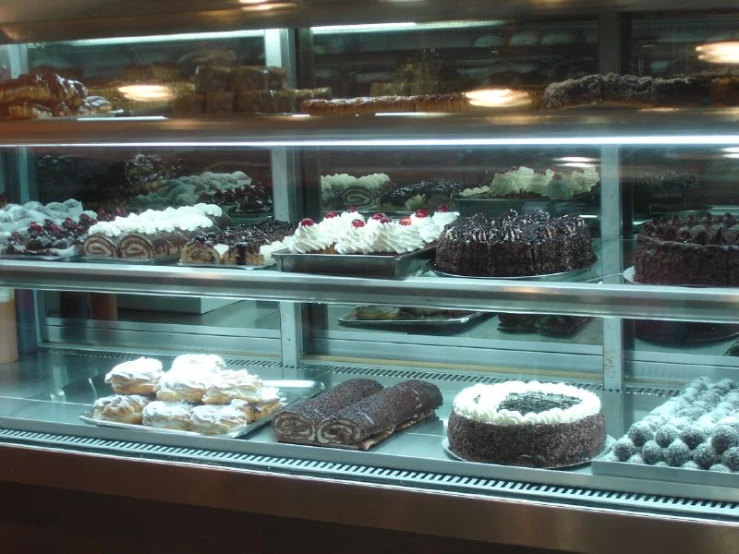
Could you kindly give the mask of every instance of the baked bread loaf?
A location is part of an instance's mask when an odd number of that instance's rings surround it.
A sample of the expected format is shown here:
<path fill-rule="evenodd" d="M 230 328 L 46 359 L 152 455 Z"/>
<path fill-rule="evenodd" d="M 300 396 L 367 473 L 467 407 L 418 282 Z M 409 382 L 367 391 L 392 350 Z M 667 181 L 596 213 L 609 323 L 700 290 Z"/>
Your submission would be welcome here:
<path fill-rule="evenodd" d="M 163 374 L 161 361 L 155 359 L 140 357 L 140 358 L 117 365 L 105 376 L 105 383 L 110 385 L 116 394 L 137 395 L 142 395 L 146 396 L 155 394 L 158 389 L 160 380 Z"/>
<path fill-rule="evenodd" d="M 98 399 L 93 405 L 92 419 L 130 424 L 141 424 L 144 410 L 150 402 L 150 400 L 140 395 L 114 395 Z"/>

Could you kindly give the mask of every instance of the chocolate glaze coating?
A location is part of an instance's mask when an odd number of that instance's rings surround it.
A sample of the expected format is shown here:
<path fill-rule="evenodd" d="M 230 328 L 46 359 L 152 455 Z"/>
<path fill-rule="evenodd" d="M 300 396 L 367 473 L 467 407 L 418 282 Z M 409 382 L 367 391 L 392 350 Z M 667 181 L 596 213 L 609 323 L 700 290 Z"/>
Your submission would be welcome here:
<path fill-rule="evenodd" d="M 589 461 L 603 450 L 606 439 L 605 419 L 601 412 L 572 423 L 527 425 L 496 425 L 474 420 L 458 414 L 453 410 L 448 423 L 448 438 L 452 451 L 464 459 L 471 461 L 534 467 L 558 467 L 572 465 Z"/>

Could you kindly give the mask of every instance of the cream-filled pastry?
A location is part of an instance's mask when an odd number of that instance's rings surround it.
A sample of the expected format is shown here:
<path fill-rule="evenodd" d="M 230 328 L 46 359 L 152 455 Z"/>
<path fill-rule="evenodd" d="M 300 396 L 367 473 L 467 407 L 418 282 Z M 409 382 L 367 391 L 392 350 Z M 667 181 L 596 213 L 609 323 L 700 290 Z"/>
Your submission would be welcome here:
<path fill-rule="evenodd" d="M 149 399 L 139 395 L 115 395 L 101 398 L 96 401 L 93 407 L 92 419 L 123 423 L 134 424 L 141 424 L 143 417 L 143 411 L 150 402 Z"/>
<path fill-rule="evenodd" d="M 143 425 L 155 428 L 183 430 L 190 430 L 190 417 L 193 407 L 185 402 L 171 402 L 155 401 L 148 404 L 145 408 L 143 414 Z"/>
<path fill-rule="evenodd" d="M 149 395 L 155 394 L 158 388 L 160 380 L 163 374 L 161 361 L 155 359 L 140 357 L 140 358 L 117 365 L 105 376 L 105 383 L 110 384 L 114 391 L 119 394 L 126 394 Z"/>

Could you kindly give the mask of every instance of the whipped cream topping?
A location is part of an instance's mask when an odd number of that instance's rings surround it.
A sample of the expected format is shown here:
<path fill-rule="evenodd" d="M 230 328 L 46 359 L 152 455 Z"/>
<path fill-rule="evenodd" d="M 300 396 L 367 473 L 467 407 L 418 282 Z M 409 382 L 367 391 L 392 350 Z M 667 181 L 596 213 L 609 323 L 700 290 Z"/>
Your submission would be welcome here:
<path fill-rule="evenodd" d="M 146 379 L 157 380 L 161 377 L 163 366 L 159 360 L 149 358 L 141 357 L 134 360 L 122 363 L 116 366 L 106 375 L 105 382 L 110 384 L 110 378 L 117 377 L 128 379 Z"/>
<path fill-rule="evenodd" d="M 573 197 L 575 193 L 571 176 L 563 173 L 556 173 L 549 182 L 546 189 L 546 196 L 553 200 L 567 200 Z"/>
<path fill-rule="evenodd" d="M 372 235 L 378 226 L 376 225 L 369 225 L 369 223 L 363 227 L 356 227 L 352 226 L 344 235 L 340 237 L 336 245 L 336 251 L 340 254 L 358 254 L 367 253 L 373 241 Z"/>
<path fill-rule="evenodd" d="M 193 408 L 190 414 L 190 421 L 195 428 L 221 424 L 245 425 L 249 422 L 246 414 L 247 404 L 241 401 L 234 400 L 232 403 L 224 405 L 204 405 Z"/>
<path fill-rule="evenodd" d="M 372 190 L 382 189 L 390 180 L 388 175 L 380 173 L 357 177 L 344 173 L 342 174 L 327 175 L 321 177 L 321 187 L 323 191 L 334 189 L 342 190 L 353 187 L 360 187 Z"/>
<path fill-rule="evenodd" d="M 151 419 L 177 420 L 188 420 L 192 410 L 192 405 L 184 402 L 174 402 L 154 401 L 145 406 L 143 413 L 145 426 Z"/>
<path fill-rule="evenodd" d="M 110 222 L 99 222 L 89 228 L 90 235 L 97 234 L 112 238 L 132 233 L 147 234 L 155 234 L 159 232 L 172 232 L 176 230 L 193 231 L 200 229 L 209 228 L 213 226 L 212 220 L 206 216 L 204 210 L 212 211 L 214 216 L 221 209 L 214 205 L 202 204 L 198 207 L 168 208 L 162 211 L 152 210 L 147 210 L 140 214 L 131 214 L 125 217 L 118 217 Z"/>
<path fill-rule="evenodd" d="M 486 193 L 490 191 L 489 185 L 484 187 L 477 187 L 465 189 L 459 192 L 459 196 L 466 197 L 470 196 L 474 196 Z"/>
<path fill-rule="evenodd" d="M 311 225 L 300 225 L 297 229 L 293 236 L 294 240 L 290 248 L 291 252 L 303 253 L 307 253 L 319 251 L 326 249 L 336 242 L 336 238 L 328 235 L 320 225 L 313 224 Z"/>
<path fill-rule="evenodd" d="M 424 246 L 424 242 L 420 235 L 419 228 L 411 229 L 412 225 L 405 226 L 394 222 L 377 225 L 374 231 L 370 230 L 372 238 L 368 248 L 368 252 L 387 253 L 405 253 L 420 249 Z"/>
<path fill-rule="evenodd" d="M 454 398 L 453 409 L 457 414 L 480 422 L 498 425 L 526 425 L 571 423 L 598 414 L 601 410 L 601 402 L 597 395 L 585 390 L 562 383 L 550 383 L 511 381 L 493 385 L 478 384 L 463 390 Z M 566 409 L 555 408 L 537 413 L 530 412 L 523 414 L 518 411 L 498 408 L 510 394 L 523 394 L 529 392 L 538 392 L 548 394 L 570 396 L 581 400 L 581 402 Z"/>

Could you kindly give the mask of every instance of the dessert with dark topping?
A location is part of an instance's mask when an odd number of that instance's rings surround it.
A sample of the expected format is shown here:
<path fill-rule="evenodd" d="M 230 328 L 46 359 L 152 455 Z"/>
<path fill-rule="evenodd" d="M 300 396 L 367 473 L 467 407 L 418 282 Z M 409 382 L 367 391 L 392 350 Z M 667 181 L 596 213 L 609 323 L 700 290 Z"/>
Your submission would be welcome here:
<path fill-rule="evenodd" d="M 83 213 L 77 219 L 68 217 L 59 225 L 49 218 L 40 223 L 33 222 L 26 229 L 14 231 L 8 239 L 3 253 L 7 255 L 66 257 L 80 254 L 89 228 L 97 222 L 89 216 Z"/>
<path fill-rule="evenodd" d="M 665 218 L 656 219 L 644 225 L 638 237 L 636 251 L 634 255 L 635 281 L 648 284 L 714 286 L 739 286 L 739 223 L 733 215 L 716 216 L 706 213 L 699 217 L 694 216 Z"/>
<path fill-rule="evenodd" d="M 448 425 L 447 435 L 451 451 L 460 457 L 470 461 L 537 467 L 563 467 L 589 462 L 604 449 L 606 438 L 605 420 L 602 412 L 600 399 L 591 392 L 561 383 L 549 383 L 511 381 L 494 385 L 480 384 L 464 389 L 455 399 Z"/>
<path fill-rule="evenodd" d="M 641 213 L 659 214 L 661 213 L 704 208 L 705 203 L 704 189 L 698 177 L 684 173 L 669 170 L 659 174 L 645 175 L 634 181 L 634 201 L 635 209 Z"/>
<path fill-rule="evenodd" d="M 182 251 L 181 262 L 187 264 L 259 265 L 263 265 L 271 260 L 271 252 L 287 247 L 282 242 L 295 231 L 295 225 L 279 221 L 268 220 L 259 223 L 239 225 L 220 231 L 197 235 L 186 244 Z"/>
<path fill-rule="evenodd" d="M 377 202 L 377 209 L 391 211 L 414 211 L 420 209 L 434 210 L 443 205 L 451 205 L 453 197 L 467 190 L 487 187 L 482 183 L 471 181 L 460 181 L 440 179 L 439 180 L 423 181 L 409 185 L 397 186 L 380 197 Z"/>
<path fill-rule="evenodd" d="M 552 218 L 542 210 L 520 215 L 512 210 L 502 217 L 480 214 L 466 218 L 461 218 L 446 227 L 439 240 L 436 256 L 436 266 L 440 271 L 451 274 L 470 276 L 504 277 L 535 276 L 570 271 L 590 266 L 596 259 L 591 244 L 590 233 L 583 219 L 574 215 Z"/>
<path fill-rule="evenodd" d="M 588 75 L 581 78 L 552 83 L 546 88 L 542 100 L 542 109 L 562 109 L 598 105 L 639 108 L 658 107 L 678 107 L 701 106 L 708 90 L 706 86 L 696 79 L 685 77 L 665 78 L 640 77 L 629 75 L 620 75 L 611 73 L 604 76 L 598 75 Z"/>

